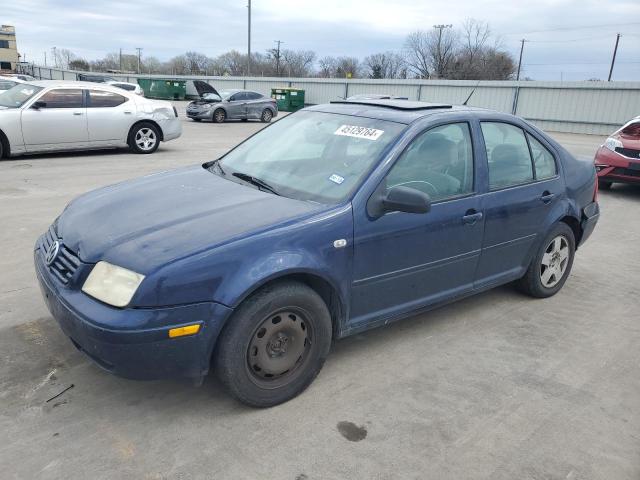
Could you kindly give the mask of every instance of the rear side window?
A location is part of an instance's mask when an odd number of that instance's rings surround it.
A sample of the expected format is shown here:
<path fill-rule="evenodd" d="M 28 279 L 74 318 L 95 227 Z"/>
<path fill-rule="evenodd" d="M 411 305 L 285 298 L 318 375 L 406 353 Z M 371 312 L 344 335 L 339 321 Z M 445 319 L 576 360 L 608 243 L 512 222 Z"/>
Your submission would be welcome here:
<path fill-rule="evenodd" d="M 473 155 L 471 138 L 468 123 L 454 123 L 433 128 L 417 136 L 403 153 L 389 173 L 387 179 L 387 189 L 397 186 L 404 186 L 422 191 L 430 196 L 432 201 L 439 201 L 473 192 Z"/>
<path fill-rule="evenodd" d="M 230 101 L 237 101 L 246 100 L 246 93 L 244 92 L 240 92 L 235 94 L 230 98 Z"/>
<path fill-rule="evenodd" d="M 111 92 L 96 90 L 89 90 L 89 96 L 90 100 L 89 103 L 89 107 L 105 108 L 110 107 L 115 107 L 124 103 L 129 99 L 121 95 Z"/>
<path fill-rule="evenodd" d="M 489 165 L 489 179 L 490 189 L 494 190 L 533 181 L 534 175 L 530 154 L 524 131 L 520 128 L 510 124 L 498 122 L 482 122 L 481 126 L 486 148 Z"/>
<path fill-rule="evenodd" d="M 80 89 L 56 89 L 48 92 L 37 100 L 46 104 L 41 108 L 83 108 L 83 91 Z"/>
<path fill-rule="evenodd" d="M 528 138 L 535 169 L 536 179 L 545 179 L 553 177 L 557 174 L 556 164 L 553 156 L 550 151 L 531 135 L 527 134 L 527 138 Z"/>
<path fill-rule="evenodd" d="M 111 84 L 114 86 L 128 91 L 132 91 L 135 90 L 136 86 L 135 85 L 125 84 Z"/>
<path fill-rule="evenodd" d="M 262 98 L 262 95 L 256 92 L 246 92 L 246 99 L 249 100 L 256 100 Z"/>

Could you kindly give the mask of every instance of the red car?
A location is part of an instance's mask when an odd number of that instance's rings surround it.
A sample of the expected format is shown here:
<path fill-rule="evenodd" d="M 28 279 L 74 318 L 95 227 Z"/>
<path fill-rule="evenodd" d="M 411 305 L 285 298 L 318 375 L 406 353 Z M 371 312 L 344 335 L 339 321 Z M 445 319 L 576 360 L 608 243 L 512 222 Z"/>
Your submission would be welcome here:
<path fill-rule="evenodd" d="M 628 122 L 606 139 L 605 143 L 597 150 L 595 157 L 595 163 L 600 189 L 609 189 L 613 183 L 640 184 L 640 116 Z"/>

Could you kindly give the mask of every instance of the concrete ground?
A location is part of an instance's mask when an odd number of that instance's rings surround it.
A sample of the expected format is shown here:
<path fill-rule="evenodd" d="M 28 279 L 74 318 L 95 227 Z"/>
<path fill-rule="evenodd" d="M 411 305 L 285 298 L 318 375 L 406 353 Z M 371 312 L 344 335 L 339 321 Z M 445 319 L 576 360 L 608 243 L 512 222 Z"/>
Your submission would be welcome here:
<path fill-rule="evenodd" d="M 31 246 L 72 198 L 90 189 L 148 173 L 211 160 L 262 126 L 256 123 L 200 124 L 185 121 L 183 137 L 163 145 L 153 156 L 136 156 L 125 151 L 34 156 L 0 162 L 0 421 L 0 477 L 4 479 L 418 479 L 575 479 L 637 480 L 640 476 L 640 327 L 638 320 L 640 267 L 640 187 L 617 186 L 600 194 L 602 217 L 594 235 L 578 253 L 570 279 L 557 297 L 534 301 L 505 286 L 394 325 L 337 342 L 320 376 L 302 396 L 268 411 L 247 408 L 230 399 L 212 377 L 199 389 L 177 381 L 137 382 L 120 379 L 103 372 L 75 350 L 47 312 L 35 282 Z M 602 138 L 576 135 L 556 135 L 575 154 L 590 159 Z"/>

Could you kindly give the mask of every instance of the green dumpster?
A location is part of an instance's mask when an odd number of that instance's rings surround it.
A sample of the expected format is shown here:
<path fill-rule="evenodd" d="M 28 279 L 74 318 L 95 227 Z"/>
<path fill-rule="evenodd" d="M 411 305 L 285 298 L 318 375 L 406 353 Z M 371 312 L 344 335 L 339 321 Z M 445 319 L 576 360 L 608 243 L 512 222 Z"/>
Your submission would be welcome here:
<path fill-rule="evenodd" d="M 279 111 L 294 112 L 304 107 L 305 105 L 305 90 L 293 88 L 273 88 L 271 91 L 271 98 L 276 100 Z"/>
<path fill-rule="evenodd" d="M 150 98 L 170 100 L 184 100 L 186 96 L 186 81 L 181 80 L 163 79 L 138 78 L 138 83 L 143 90 L 146 97 Z"/>

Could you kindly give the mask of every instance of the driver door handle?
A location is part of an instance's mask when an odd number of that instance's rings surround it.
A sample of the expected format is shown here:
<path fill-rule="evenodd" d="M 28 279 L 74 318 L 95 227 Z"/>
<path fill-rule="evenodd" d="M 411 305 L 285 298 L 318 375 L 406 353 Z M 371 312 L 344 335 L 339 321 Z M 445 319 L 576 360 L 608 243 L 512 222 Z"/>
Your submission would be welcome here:
<path fill-rule="evenodd" d="M 78 116 L 80 116 L 84 114 L 81 112 L 73 112 L 73 115 Z"/>
<path fill-rule="evenodd" d="M 466 213 L 462 218 L 463 222 L 466 224 L 472 225 L 483 218 L 483 214 L 482 212 L 478 212 L 474 209 L 469 209 Z"/>
<path fill-rule="evenodd" d="M 556 195 L 548 191 L 544 191 L 540 198 L 541 201 L 546 204 L 551 202 L 555 196 Z"/>

